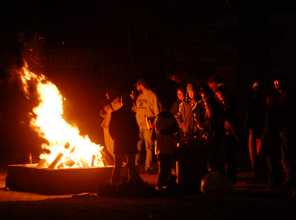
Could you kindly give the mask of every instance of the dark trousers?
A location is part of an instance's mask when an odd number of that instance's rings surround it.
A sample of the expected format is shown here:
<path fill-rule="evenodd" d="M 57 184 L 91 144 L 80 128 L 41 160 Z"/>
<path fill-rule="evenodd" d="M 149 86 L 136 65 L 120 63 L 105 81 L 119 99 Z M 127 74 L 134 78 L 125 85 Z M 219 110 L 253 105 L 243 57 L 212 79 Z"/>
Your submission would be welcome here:
<path fill-rule="evenodd" d="M 127 162 L 128 162 L 132 170 L 133 169 L 135 172 L 135 154 L 115 154 L 115 164 L 111 178 L 111 182 L 112 184 L 116 184 L 120 183 L 120 176 L 122 164 L 122 162 L 125 156 L 127 158 Z M 136 177 L 136 176 L 132 171 L 131 173 L 129 169 L 128 171 L 128 179 L 135 179 Z"/>
<path fill-rule="evenodd" d="M 271 137 L 265 138 L 262 139 L 262 156 L 265 157 L 268 169 L 267 170 L 267 184 L 269 188 L 275 188 L 273 189 L 279 188 L 281 187 L 282 179 L 281 155 L 281 139 L 279 135 Z"/>
<path fill-rule="evenodd" d="M 285 174 L 286 174 L 286 178 L 285 176 L 286 181 L 290 181 L 294 183 L 296 183 L 296 175 L 295 171 L 296 167 L 296 131 L 294 130 L 290 130 L 292 131 L 281 132 L 280 135 L 282 139 L 281 151 L 282 155 L 282 162 Z"/>
<path fill-rule="evenodd" d="M 170 178 L 171 174 L 172 160 L 173 156 L 168 154 L 158 154 L 157 157 L 159 163 L 158 180 L 157 185 L 158 187 L 162 187 L 165 186 L 165 182 Z"/>
<path fill-rule="evenodd" d="M 237 175 L 237 168 L 236 159 L 236 155 L 235 153 L 237 144 L 236 141 L 235 137 L 232 135 L 226 135 L 225 146 L 225 156 L 224 160 L 225 172 L 226 177 L 234 184 L 236 183 Z"/>

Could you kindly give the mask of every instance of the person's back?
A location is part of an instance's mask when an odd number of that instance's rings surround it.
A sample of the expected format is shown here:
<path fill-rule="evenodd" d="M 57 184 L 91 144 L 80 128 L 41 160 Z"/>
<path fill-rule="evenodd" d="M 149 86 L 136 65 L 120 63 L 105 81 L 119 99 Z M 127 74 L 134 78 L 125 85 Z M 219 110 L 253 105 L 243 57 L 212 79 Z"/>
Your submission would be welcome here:
<path fill-rule="evenodd" d="M 114 139 L 114 154 L 119 153 L 126 153 L 128 152 L 137 153 L 137 143 L 139 139 L 138 131 L 139 129 L 138 125 L 135 118 L 135 114 L 132 110 L 124 108 L 122 108 L 112 113 L 112 118 L 111 120 L 109 129 L 111 137 Z"/>
<path fill-rule="evenodd" d="M 126 157 L 129 164 L 131 170 L 128 171 L 129 175 L 129 180 L 134 181 L 136 177 L 135 170 L 135 156 L 138 151 L 137 148 L 137 143 L 139 139 L 139 134 L 138 132 L 139 128 L 135 118 L 135 114 L 132 110 L 133 102 L 132 98 L 128 95 L 123 95 L 121 99 L 122 108 L 112 113 L 109 129 L 111 137 L 114 139 L 114 146 L 115 164 L 111 178 L 110 182 L 112 185 L 116 185 L 120 183 L 120 173 L 122 165 L 122 160 Z"/>

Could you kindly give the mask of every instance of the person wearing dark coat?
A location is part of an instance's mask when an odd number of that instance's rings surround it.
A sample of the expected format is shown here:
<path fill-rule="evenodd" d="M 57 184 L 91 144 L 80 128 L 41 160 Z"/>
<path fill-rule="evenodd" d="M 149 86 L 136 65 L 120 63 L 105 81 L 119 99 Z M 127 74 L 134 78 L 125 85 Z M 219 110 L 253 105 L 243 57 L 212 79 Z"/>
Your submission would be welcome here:
<path fill-rule="evenodd" d="M 296 186 L 296 112 L 296 101 L 294 91 L 291 90 L 288 85 L 288 79 L 283 75 L 278 75 L 274 81 L 274 86 L 276 90 L 278 95 L 279 107 L 279 118 L 280 116 L 279 125 L 279 130 L 282 141 L 281 146 L 282 160 L 282 164 L 284 169 L 285 175 L 285 180 L 283 184 L 283 188 L 290 188 Z"/>
<path fill-rule="evenodd" d="M 223 164 L 224 141 L 225 137 L 224 128 L 224 116 L 223 109 L 222 105 L 217 98 L 210 97 L 205 100 L 206 105 L 205 121 L 201 124 L 197 124 L 198 128 L 203 132 L 206 137 L 208 145 L 208 171 L 219 171 L 223 175 L 225 175 L 224 162 Z"/>
<path fill-rule="evenodd" d="M 279 127 L 280 117 L 278 105 L 277 95 L 275 91 L 271 91 L 266 94 L 266 118 L 265 123 L 263 128 L 262 139 L 262 148 L 261 152 L 265 157 L 268 168 L 267 173 L 267 189 L 280 189 L 282 184 L 282 177 L 281 154 L 281 139 L 279 131 Z"/>
<path fill-rule="evenodd" d="M 263 178 L 264 164 L 262 159 L 259 153 L 260 143 L 259 145 L 258 139 L 260 141 L 263 130 L 264 122 L 265 124 L 266 104 L 265 95 L 261 89 L 259 83 L 255 82 L 253 85 L 253 97 L 248 108 L 245 120 L 245 127 L 249 130 L 249 134 L 248 145 L 250 157 L 253 173 L 253 179 L 250 183 L 261 183 Z M 256 152 L 258 148 L 258 153 Z"/>
<path fill-rule="evenodd" d="M 118 185 L 120 182 L 120 174 L 123 160 L 126 155 L 126 157 L 130 167 L 128 174 L 129 181 L 133 181 L 137 179 L 137 175 L 135 173 L 135 156 L 138 152 L 137 148 L 137 144 L 139 140 L 139 128 L 135 116 L 135 114 L 132 109 L 133 103 L 132 98 L 128 95 L 123 95 L 121 98 L 121 102 L 122 106 L 119 110 L 112 112 L 111 120 L 110 122 L 109 129 L 111 137 L 114 139 L 114 144 L 115 166 L 110 181 L 111 185 Z M 134 171 L 132 172 L 130 170 Z"/>
<path fill-rule="evenodd" d="M 236 135 L 237 131 L 237 123 L 238 125 L 237 119 L 238 111 L 236 101 L 231 96 L 228 87 L 225 85 L 221 85 L 216 88 L 215 93 L 216 91 L 216 95 L 219 100 L 223 105 L 225 121 L 224 123 L 225 135 L 225 153 L 224 157 L 225 173 L 227 177 L 231 182 L 233 184 L 235 184 L 237 179 L 237 175 L 236 154 L 237 142 L 238 140 Z"/>

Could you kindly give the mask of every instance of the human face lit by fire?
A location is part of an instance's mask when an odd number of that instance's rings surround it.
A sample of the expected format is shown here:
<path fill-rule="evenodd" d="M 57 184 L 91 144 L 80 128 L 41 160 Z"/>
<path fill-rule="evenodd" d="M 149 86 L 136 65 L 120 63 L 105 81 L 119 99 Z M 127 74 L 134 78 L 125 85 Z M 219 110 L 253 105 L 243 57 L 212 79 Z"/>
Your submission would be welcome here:
<path fill-rule="evenodd" d="M 183 101 L 185 97 L 185 95 L 181 90 L 177 90 L 177 94 L 178 100 Z"/>
<path fill-rule="evenodd" d="M 223 102 L 224 101 L 224 97 L 222 93 L 220 91 L 215 93 L 217 98 L 218 98 L 220 102 Z"/>
<path fill-rule="evenodd" d="M 204 103 L 206 101 L 208 97 L 203 93 L 201 93 L 201 97 Z"/>
<path fill-rule="evenodd" d="M 276 90 L 279 90 L 280 88 L 280 82 L 277 80 L 274 81 L 274 86 Z"/>
<path fill-rule="evenodd" d="M 143 86 L 139 84 L 135 86 L 137 87 L 136 88 L 140 94 L 143 93 L 142 87 Z"/>
<path fill-rule="evenodd" d="M 214 93 L 215 91 L 218 86 L 219 85 L 215 82 L 210 82 L 212 83 L 208 83 L 208 85 L 212 90 Z"/>
<path fill-rule="evenodd" d="M 189 95 L 190 99 L 195 99 L 196 95 L 196 91 L 192 90 L 191 90 L 188 95 Z"/>

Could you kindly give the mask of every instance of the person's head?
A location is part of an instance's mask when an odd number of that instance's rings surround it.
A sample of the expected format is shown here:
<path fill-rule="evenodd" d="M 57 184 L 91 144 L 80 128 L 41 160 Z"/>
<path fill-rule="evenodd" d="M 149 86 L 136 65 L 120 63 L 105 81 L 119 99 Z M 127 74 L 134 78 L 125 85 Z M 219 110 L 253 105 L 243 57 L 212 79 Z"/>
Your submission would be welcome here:
<path fill-rule="evenodd" d="M 221 102 L 225 101 L 227 99 L 228 95 L 228 87 L 225 85 L 221 85 L 217 87 L 215 91 L 216 96 L 219 100 Z"/>
<path fill-rule="evenodd" d="M 288 81 L 286 77 L 282 75 L 279 75 L 275 77 L 274 82 L 274 87 L 277 91 L 281 92 L 286 89 L 288 85 Z"/>
<path fill-rule="evenodd" d="M 212 90 L 214 93 L 217 87 L 218 87 L 219 83 L 218 77 L 214 75 L 212 75 L 212 77 L 211 75 L 207 81 L 208 85 Z"/>
<path fill-rule="evenodd" d="M 196 98 L 196 90 L 191 90 L 188 94 L 190 99 L 192 99 L 192 100 Z"/>
<path fill-rule="evenodd" d="M 161 111 L 171 112 L 170 111 L 172 105 L 170 104 L 172 103 L 167 100 L 162 100 L 161 103 Z"/>
<path fill-rule="evenodd" d="M 189 83 L 187 86 L 186 90 L 188 97 L 188 98 L 193 99 L 195 99 L 196 95 L 196 91 L 193 84 Z"/>
<path fill-rule="evenodd" d="M 253 96 L 255 96 L 255 97 L 261 94 L 263 94 L 262 89 L 261 91 L 261 87 L 258 81 L 257 81 L 255 82 L 254 82 L 252 87 L 253 91 Z"/>
<path fill-rule="evenodd" d="M 177 83 L 177 84 L 181 84 L 181 83 L 179 79 L 179 73 L 178 72 L 174 70 L 170 70 L 167 74 L 168 78 Z"/>
<path fill-rule="evenodd" d="M 132 84 L 135 86 L 139 93 L 142 93 L 147 90 L 147 88 L 148 84 L 146 80 L 142 79 L 139 79 L 136 83 Z"/>
<path fill-rule="evenodd" d="M 183 101 L 185 97 L 185 92 L 183 88 L 182 87 L 178 87 L 180 88 L 177 88 L 177 97 L 179 101 Z"/>
<path fill-rule="evenodd" d="M 209 98 L 213 96 L 213 92 L 211 88 L 209 87 L 201 87 L 200 92 L 201 97 L 204 102 Z"/>
<path fill-rule="evenodd" d="M 133 105 L 133 101 L 131 97 L 129 96 L 131 95 L 125 95 L 121 96 L 120 100 L 122 107 L 123 108 L 127 109 L 131 109 Z"/>

